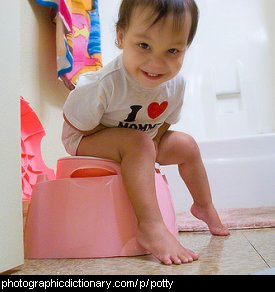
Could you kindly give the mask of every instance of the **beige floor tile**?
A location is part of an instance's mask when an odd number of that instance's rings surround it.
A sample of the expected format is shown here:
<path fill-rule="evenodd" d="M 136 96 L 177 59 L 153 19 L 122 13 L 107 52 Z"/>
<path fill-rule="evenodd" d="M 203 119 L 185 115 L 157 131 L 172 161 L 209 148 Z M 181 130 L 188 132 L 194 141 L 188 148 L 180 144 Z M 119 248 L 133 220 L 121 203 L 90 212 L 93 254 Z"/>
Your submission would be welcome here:
<path fill-rule="evenodd" d="M 202 240 L 203 245 L 198 246 L 200 254 L 200 260 L 197 262 L 198 268 L 195 274 L 205 275 L 208 274 L 213 275 L 224 274 L 228 275 L 237 274 L 250 274 L 254 272 L 268 267 L 240 231 L 231 231 L 231 236 L 227 237 L 214 237 L 207 233 L 203 233 L 200 235 L 205 237 L 205 240 Z M 189 246 L 195 246 L 196 242 L 196 234 L 192 234 L 194 235 L 181 239 L 185 246 L 189 242 Z"/>
<path fill-rule="evenodd" d="M 147 275 L 191 275 L 224 274 L 250 274 L 268 268 L 268 266 L 252 246 L 247 239 L 249 233 L 245 233 L 245 237 L 241 231 L 233 231 L 231 237 L 213 237 L 208 232 L 200 233 L 180 233 L 180 239 L 184 246 L 197 252 L 200 254 L 200 259 L 196 262 L 190 264 L 177 266 L 165 266 L 160 264 L 151 256 L 146 256 L 126 258 L 92 259 L 84 259 L 46 260 L 26 260 L 24 265 L 12 274 L 22 275 L 33 274 L 43 275 L 42 274 L 58 275 L 60 274 L 73 275 L 104 275 L 119 274 L 138 275 L 142 274 Z M 258 236 L 256 230 L 253 238 Z"/>
<path fill-rule="evenodd" d="M 275 267 L 275 228 L 266 228 L 268 229 L 250 230 L 245 230 L 244 229 L 243 234 L 249 241 L 262 257 L 270 267 Z"/>

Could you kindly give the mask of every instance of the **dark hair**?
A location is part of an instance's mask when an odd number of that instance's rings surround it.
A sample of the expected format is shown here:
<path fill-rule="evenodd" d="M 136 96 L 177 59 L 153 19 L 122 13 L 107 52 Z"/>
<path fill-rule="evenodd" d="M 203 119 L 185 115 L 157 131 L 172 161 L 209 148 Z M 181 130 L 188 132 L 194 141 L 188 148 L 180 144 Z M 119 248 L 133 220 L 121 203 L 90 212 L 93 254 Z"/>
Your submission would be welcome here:
<path fill-rule="evenodd" d="M 193 40 L 196 33 L 198 22 L 199 15 L 199 11 L 197 6 L 194 0 L 122 0 L 119 11 L 118 20 L 116 26 L 125 30 L 127 30 L 129 26 L 132 13 L 136 8 L 140 7 L 144 8 L 149 7 L 151 8 L 153 13 L 152 17 L 153 21 L 151 25 L 152 26 L 162 19 L 167 17 L 171 12 L 174 17 L 174 27 L 177 31 L 181 29 L 182 22 L 186 14 L 186 12 L 190 12 L 192 18 L 192 22 L 191 29 L 189 34 L 188 43 L 189 47 Z"/>

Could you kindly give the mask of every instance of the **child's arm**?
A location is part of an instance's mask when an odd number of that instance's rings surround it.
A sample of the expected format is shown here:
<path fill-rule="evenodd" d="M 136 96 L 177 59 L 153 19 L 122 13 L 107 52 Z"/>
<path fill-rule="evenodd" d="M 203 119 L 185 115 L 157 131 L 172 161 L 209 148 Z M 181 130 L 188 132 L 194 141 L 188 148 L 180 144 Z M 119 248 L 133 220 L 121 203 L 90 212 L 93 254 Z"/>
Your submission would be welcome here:
<path fill-rule="evenodd" d="M 100 131 L 107 128 L 107 127 L 101 124 L 100 124 L 93 129 L 89 131 L 82 131 L 73 126 L 68 120 L 65 115 L 64 113 L 63 115 L 64 119 L 67 124 L 73 128 L 80 132 L 85 136 L 88 136 Z"/>

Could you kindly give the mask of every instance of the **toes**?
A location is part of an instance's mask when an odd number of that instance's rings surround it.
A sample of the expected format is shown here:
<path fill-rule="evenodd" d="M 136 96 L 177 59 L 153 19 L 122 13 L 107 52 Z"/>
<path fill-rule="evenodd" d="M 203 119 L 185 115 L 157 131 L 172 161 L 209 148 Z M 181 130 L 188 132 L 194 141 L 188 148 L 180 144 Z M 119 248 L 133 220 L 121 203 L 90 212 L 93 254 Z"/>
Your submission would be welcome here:
<path fill-rule="evenodd" d="M 182 259 L 181 261 L 180 257 L 176 256 L 171 256 L 171 259 L 174 264 L 178 265 L 182 264 Z"/>
<path fill-rule="evenodd" d="M 214 228 L 216 229 L 212 228 L 214 229 L 210 230 L 212 234 L 212 235 L 217 236 L 226 236 L 230 235 L 230 233 L 228 229 L 226 228 Z"/>
<path fill-rule="evenodd" d="M 182 264 L 186 264 L 190 262 L 188 258 L 184 256 L 181 256 L 181 260 Z"/>
<path fill-rule="evenodd" d="M 191 256 L 194 261 L 198 260 L 199 256 L 197 253 L 195 253 L 192 251 L 188 249 L 186 249 L 186 250 L 190 256 Z"/>
<path fill-rule="evenodd" d="M 222 237 L 223 236 L 227 236 L 231 234 L 230 233 L 229 230 L 224 230 L 220 233 Z"/>
<path fill-rule="evenodd" d="M 190 250 L 183 248 L 181 248 L 174 251 L 171 253 L 164 253 L 164 255 L 161 253 L 154 254 L 154 255 L 162 264 L 167 265 L 178 265 L 190 263 L 197 260 L 199 257 L 197 254 Z"/>
<path fill-rule="evenodd" d="M 162 263 L 166 265 L 172 265 L 173 263 L 170 257 L 168 256 L 165 256 L 157 258 L 162 262 L 160 263 Z"/>
<path fill-rule="evenodd" d="M 193 258 L 189 255 L 185 254 L 183 254 L 176 256 L 172 256 L 160 257 L 159 259 L 163 264 L 167 265 L 171 265 L 173 264 L 178 265 L 185 264 L 193 262 Z"/>
<path fill-rule="evenodd" d="M 230 233 L 229 229 L 226 228 L 224 231 L 224 235 L 226 236 L 230 235 Z"/>
<path fill-rule="evenodd" d="M 182 263 L 184 264 L 193 262 L 193 258 L 189 255 L 184 253 L 184 254 L 179 255 L 180 260 L 181 258 L 181 263 Z"/>

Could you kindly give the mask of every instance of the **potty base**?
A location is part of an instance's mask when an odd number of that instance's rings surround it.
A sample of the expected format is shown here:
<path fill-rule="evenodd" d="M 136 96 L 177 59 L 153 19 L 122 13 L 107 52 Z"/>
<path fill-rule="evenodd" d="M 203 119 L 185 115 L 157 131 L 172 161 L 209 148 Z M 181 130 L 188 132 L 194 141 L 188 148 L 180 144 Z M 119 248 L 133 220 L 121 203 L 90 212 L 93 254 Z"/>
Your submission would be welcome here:
<path fill-rule="evenodd" d="M 106 176 L 77 178 L 65 178 L 41 182 L 36 185 L 33 191 L 25 226 L 25 257 L 30 259 L 53 258 L 93 258 L 123 256 L 133 256 L 146 254 L 145 250 L 140 247 L 136 240 L 137 222 L 134 212 L 126 191 L 120 174 Z M 155 176 L 158 202 L 164 221 L 171 233 L 177 236 L 176 218 L 168 185 L 159 172 Z"/>

